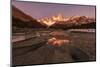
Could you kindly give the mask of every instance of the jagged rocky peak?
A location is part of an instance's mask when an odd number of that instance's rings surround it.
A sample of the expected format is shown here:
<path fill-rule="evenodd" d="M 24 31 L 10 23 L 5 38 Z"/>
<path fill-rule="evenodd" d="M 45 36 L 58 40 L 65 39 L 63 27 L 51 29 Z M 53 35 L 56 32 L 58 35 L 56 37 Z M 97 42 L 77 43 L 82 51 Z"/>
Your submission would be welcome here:
<path fill-rule="evenodd" d="M 77 16 L 79 15 L 75 16 L 64 16 L 64 15 L 60 13 L 57 15 L 55 15 L 51 17 L 46 17 L 39 20 L 37 21 L 45 23 L 46 25 L 51 26 L 56 23 L 67 23 L 65 24 L 69 23 L 67 24 L 73 23 L 78 24 L 76 23 L 81 23 L 79 24 L 84 23 L 88 23 L 95 22 L 95 18 L 86 16 Z"/>

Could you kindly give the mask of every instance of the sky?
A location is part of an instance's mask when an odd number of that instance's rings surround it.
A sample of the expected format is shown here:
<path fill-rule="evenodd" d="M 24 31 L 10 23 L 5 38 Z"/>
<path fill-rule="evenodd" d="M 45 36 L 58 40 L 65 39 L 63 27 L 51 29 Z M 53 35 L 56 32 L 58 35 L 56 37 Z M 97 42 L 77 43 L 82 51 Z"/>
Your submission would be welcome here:
<path fill-rule="evenodd" d="M 40 19 L 46 17 L 50 17 L 54 15 L 58 15 L 60 13 L 65 16 L 76 16 L 74 15 L 84 16 L 95 17 L 95 6 L 91 6 L 87 5 L 84 6 L 80 5 L 64 4 L 59 4 L 55 3 L 57 4 L 51 3 L 46 3 L 36 2 L 32 2 L 18 1 L 14 1 L 13 0 L 12 5 L 16 7 L 25 13 L 36 19 Z"/>

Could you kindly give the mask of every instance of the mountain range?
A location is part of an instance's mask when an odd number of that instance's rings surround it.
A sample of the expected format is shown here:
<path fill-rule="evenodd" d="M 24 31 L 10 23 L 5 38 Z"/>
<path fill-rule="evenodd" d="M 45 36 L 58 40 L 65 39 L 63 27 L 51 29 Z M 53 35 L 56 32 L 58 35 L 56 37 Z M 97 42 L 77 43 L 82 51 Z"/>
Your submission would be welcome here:
<path fill-rule="evenodd" d="M 82 16 L 65 16 L 61 14 L 55 15 L 57 16 L 47 17 L 43 18 L 38 20 L 33 18 L 22 11 L 14 6 L 12 6 L 12 25 L 13 27 L 24 28 L 58 28 L 62 29 L 77 28 L 95 28 L 96 24 L 96 19 L 92 17 Z"/>
<path fill-rule="evenodd" d="M 68 16 L 68 17 L 61 15 L 63 14 L 59 14 L 55 16 L 53 16 L 48 18 L 48 17 L 43 18 L 40 20 L 38 21 L 45 23 L 51 28 L 62 28 L 64 29 L 69 28 L 67 29 L 72 28 L 95 28 L 96 25 L 95 20 L 96 22 L 95 18 L 86 16 Z"/>

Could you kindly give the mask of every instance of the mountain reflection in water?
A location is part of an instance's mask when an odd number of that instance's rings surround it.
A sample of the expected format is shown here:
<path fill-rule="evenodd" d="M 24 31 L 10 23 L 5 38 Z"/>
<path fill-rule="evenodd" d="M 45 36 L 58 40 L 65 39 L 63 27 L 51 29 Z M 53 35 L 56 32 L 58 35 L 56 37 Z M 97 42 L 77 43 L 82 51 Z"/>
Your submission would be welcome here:
<path fill-rule="evenodd" d="M 13 62 L 14 60 L 13 64 L 19 65 L 34 64 L 40 64 L 44 63 L 45 64 L 50 63 L 54 63 L 69 62 L 73 62 L 94 61 L 96 58 L 96 50 L 95 37 L 95 33 L 93 32 L 90 33 L 86 32 L 81 33 L 79 32 L 73 32 L 57 30 L 53 30 L 55 31 L 36 31 L 36 34 L 34 31 L 28 36 L 32 36 L 32 38 L 26 39 L 21 41 L 13 42 Z M 29 35 L 25 36 L 27 35 L 24 36 L 26 37 Z M 40 36 L 37 36 L 38 35 Z"/>
<path fill-rule="evenodd" d="M 69 43 L 71 41 L 67 39 L 58 39 L 54 37 L 47 40 L 49 41 L 46 43 L 52 45 L 57 46 L 61 46 Z"/>

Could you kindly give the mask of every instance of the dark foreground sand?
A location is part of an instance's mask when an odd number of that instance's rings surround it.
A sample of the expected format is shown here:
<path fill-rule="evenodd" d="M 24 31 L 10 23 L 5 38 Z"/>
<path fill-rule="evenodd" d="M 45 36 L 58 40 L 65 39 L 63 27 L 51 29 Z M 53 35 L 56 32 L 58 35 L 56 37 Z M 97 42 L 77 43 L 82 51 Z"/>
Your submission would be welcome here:
<path fill-rule="evenodd" d="M 96 60 L 96 48 L 95 37 L 95 33 L 70 33 L 69 35 L 71 39 L 71 43 L 64 45 L 63 45 L 59 47 L 48 44 L 47 43 L 47 39 L 50 37 L 44 37 L 40 36 L 42 37 L 28 39 L 24 41 L 17 42 L 12 44 L 13 45 L 12 48 L 12 61 L 13 65 L 25 65 L 34 64 L 32 65 L 37 64 L 46 64 L 57 63 L 78 62 L 94 61 Z"/>

